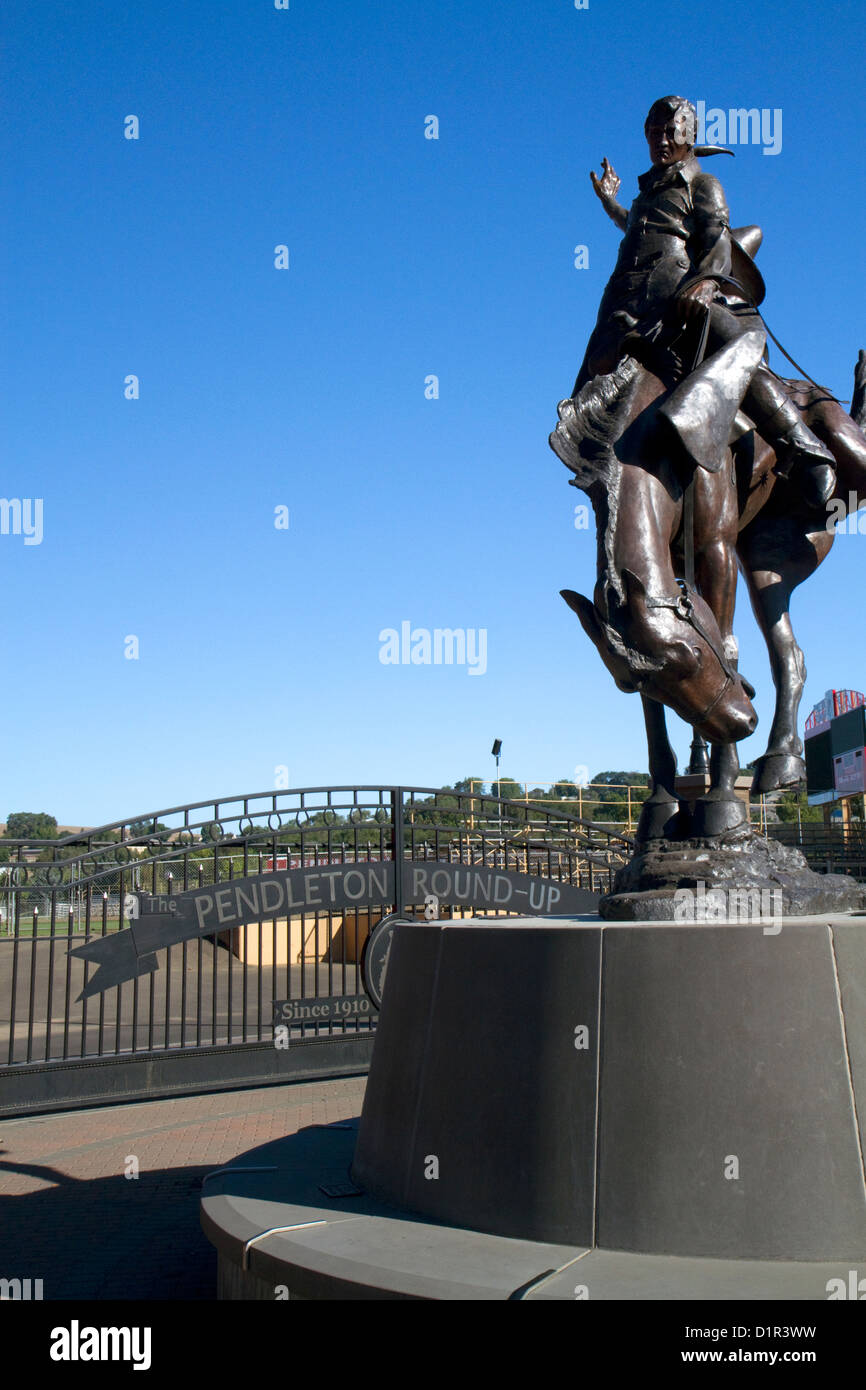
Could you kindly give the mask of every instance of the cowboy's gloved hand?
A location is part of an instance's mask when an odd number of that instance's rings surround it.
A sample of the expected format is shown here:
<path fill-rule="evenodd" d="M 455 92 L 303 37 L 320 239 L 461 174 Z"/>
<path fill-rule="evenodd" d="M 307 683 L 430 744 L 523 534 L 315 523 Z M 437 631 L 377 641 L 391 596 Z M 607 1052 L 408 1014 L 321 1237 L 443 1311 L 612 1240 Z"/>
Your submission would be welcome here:
<path fill-rule="evenodd" d="M 686 323 L 702 318 L 704 313 L 712 303 L 717 291 L 716 283 L 711 280 L 704 280 L 694 284 L 680 294 L 677 299 L 677 307 L 683 319 Z"/>

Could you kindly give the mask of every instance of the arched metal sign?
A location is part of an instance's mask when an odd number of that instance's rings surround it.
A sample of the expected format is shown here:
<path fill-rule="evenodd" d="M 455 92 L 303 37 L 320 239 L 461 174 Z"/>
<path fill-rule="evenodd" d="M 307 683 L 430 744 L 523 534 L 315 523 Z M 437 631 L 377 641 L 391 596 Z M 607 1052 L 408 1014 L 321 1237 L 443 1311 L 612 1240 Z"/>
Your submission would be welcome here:
<path fill-rule="evenodd" d="M 128 929 L 92 939 L 68 953 L 98 966 L 78 998 L 83 999 L 158 969 L 156 953 L 178 943 L 230 930 L 255 921 L 309 911 L 349 910 L 374 904 L 423 905 L 429 900 L 458 907 L 526 915 L 577 914 L 594 911 L 598 896 L 568 883 L 493 867 L 407 859 L 399 863 L 399 879 L 392 861 L 331 865 L 273 871 L 169 895 L 128 894 L 126 902 Z"/>

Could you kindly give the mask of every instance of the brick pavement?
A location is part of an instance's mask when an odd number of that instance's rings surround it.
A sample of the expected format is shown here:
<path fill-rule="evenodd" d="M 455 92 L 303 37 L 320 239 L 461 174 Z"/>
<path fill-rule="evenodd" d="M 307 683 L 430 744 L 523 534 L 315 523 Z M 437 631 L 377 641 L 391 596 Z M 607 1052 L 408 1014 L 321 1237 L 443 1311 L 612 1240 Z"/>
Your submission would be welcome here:
<path fill-rule="evenodd" d="M 0 1278 L 42 1278 L 44 1299 L 151 1299 L 210 1300 L 216 1296 L 216 1255 L 199 1228 L 198 1205 L 202 1176 L 254 1147 L 312 1124 L 344 1120 L 360 1113 L 366 1078 L 361 1077 L 160 1100 L 0 1122 Z M 133 1180 L 123 1176 L 128 1155 L 138 1157 L 140 1176 Z"/>

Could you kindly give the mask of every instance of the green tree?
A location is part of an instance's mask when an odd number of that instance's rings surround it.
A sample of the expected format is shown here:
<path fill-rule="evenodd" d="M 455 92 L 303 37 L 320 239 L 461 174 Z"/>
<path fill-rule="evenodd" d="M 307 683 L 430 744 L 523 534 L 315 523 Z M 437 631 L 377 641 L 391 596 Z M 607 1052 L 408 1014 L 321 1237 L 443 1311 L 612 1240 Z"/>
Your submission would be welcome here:
<path fill-rule="evenodd" d="M 149 819 L 140 819 L 129 823 L 128 830 L 129 834 L 129 838 L 135 838 L 155 835 L 169 831 L 169 827 L 163 823 Z"/>
<path fill-rule="evenodd" d="M 491 785 L 492 794 L 508 800 L 523 800 L 524 796 L 524 790 L 521 784 L 508 777 L 501 777 L 498 782 L 494 781 Z"/>
<path fill-rule="evenodd" d="M 5 836 L 11 839 L 57 839 L 58 831 L 56 818 L 46 813 L 21 812 L 8 814 Z"/>
<path fill-rule="evenodd" d="M 819 822 L 823 820 L 822 807 L 809 805 L 805 792 L 786 792 L 775 802 L 775 809 L 780 821 L 786 822 L 797 821 L 799 812 L 799 821 L 804 822 Z"/>
<path fill-rule="evenodd" d="M 646 788 L 650 785 L 648 774 L 631 771 L 608 770 L 595 775 L 585 793 L 585 815 L 594 821 L 626 822 L 628 818 L 629 794 L 626 788 Z M 636 806 L 640 803 L 642 797 L 632 795 L 631 802 L 633 815 Z"/>
<path fill-rule="evenodd" d="M 632 771 L 628 772 L 622 771 L 603 771 L 592 778 L 591 785 L 634 786 L 649 786 L 649 778 L 647 773 Z"/>
<path fill-rule="evenodd" d="M 468 777 L 457 780 L 453 785 L 453 790 L 460 793 L 481 792 L 484 786 L 484 779 L 480 777 L 477 776 L 473 777 Z"/>

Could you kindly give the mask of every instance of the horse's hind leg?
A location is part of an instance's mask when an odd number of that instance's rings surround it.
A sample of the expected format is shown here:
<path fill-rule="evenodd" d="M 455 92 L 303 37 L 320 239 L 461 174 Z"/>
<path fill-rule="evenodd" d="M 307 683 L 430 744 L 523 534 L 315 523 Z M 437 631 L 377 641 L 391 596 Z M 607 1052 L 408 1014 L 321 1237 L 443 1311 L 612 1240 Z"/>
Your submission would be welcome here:
<path fill-rule="evenodd" d="M 866 353 L 861 352 L 856 369 L 850 415 L 846 413 L 841 404 L 827 397 L 822 397 L 807 411 L 807 419 L 814 432 L 830 447 L 836 461 L 837 483 L 835 497 L 843 502 L 847 513 L 866 503 Z M 851 493 L 855 494 L 856 500 L 852 508 Z"/>
<path fill-rule="evenodd" d="M 649 796 L 643 805 L 636 833 L 638 844 L 656 838 L 677 838 L 679 827 L 679 808 L 676 792 L 676 757 L 668 737 L 664 708 L 661 703 L 641 695 L 647 736 L 651 785 Z"/>
<path fill-rule="evenodd" d="M 851 403 L 850 416 L 861 431 L 866 429 L 866 351 L 860 349 L 854 375 L 854 388 Z"/>
<path fill-rule="evenodd" d="M 806 677 L 804 656 L 794 636 L 788 609 L 791 589 L 782 576 L 771 571 L 763 570 L 746 575 L 754 613 L 767 643 L 773 680 L 776 688 L 776 704 L 766 752 L 756 760 L 752 789 L 756 793 L 773 791 L 798 784 L 804 777 L 803 745 L 797 731 L 797 717 Z"/>
<path fill-rule="evenodd" d="M 766 640 L 776 692 L 776 705 L 766 753 L 757 761 L 752 790 L 766 793 L 795 785 L 805 777 L 802 742 L 797 731 L 797 716 L 806 676 L 805 662 L 792 630 L 789 608 L 792 591 L 815 571 L 833 545 L 833 527 L 812 515 L 780 514 L 775 489 L 767 511 L 761 512 L 739 537 L 738 551 L 756 619 Z M 834 454 L 838 481 L 836 495 L 850 511 L 853 493 L 855 506 L 866 498 L 866 355 L 862 351 L 857 364 L 850 417 L 836 400 L 822 392 L 806 409 L 807 423 Z M 804 389 L 804 402 L 811 395 Z"/>
<path fill-rule="evenodd" d="M 757 760 L 752 789 L 756 793 L 773 791 L 798 784 L 804 777 L 803 745 L 797 731 L 797 717 L 806 677 L 805 660 L 793 633 L 789 609 L 792 591 L 817 567 L 833 538 L 825 532 L 809 535 L 804 524 L 798 525 L 795 518 L 786 518 L 787 526 L 777 520 L 787 534 L 744 533 L 742 547 L 743 569 L 756 619 L 767 643 L 776 696 L 775 711 L 766 752 Z"/>

